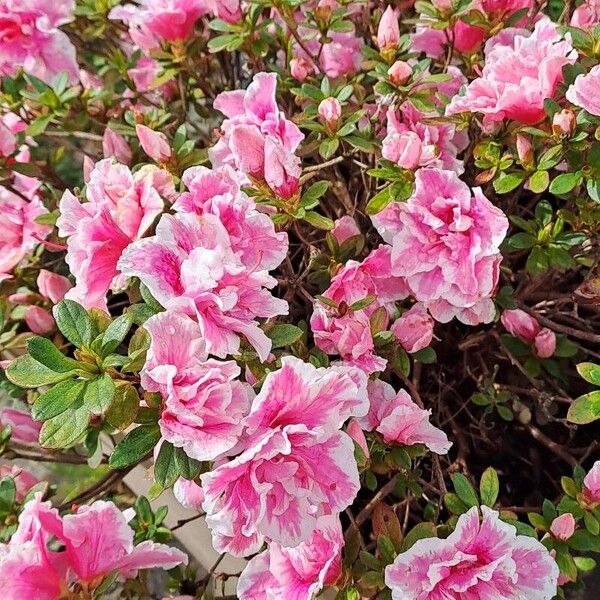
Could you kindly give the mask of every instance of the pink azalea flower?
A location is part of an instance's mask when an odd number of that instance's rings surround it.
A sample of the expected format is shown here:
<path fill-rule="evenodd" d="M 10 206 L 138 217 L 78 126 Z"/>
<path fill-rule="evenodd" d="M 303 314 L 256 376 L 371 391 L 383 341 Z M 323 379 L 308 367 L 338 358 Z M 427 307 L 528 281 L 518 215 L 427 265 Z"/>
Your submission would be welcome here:
<path fill-rule="evenodd" d="M 567 91 L 566 96 L 568 100 L 577 106 L 581 107 L 591 114 L 596 116 L 600 116 L 600 65 L 596 65 L 591 69 L 589 73 L 578 75 L 574 82 Z"/>
<path fill-rule="evenodd" d="M 232 24 L 238 23 L 242 19 L 241 0 L 205 0 L 206 5 L 213 15 L 218 18 Z"/>
<path fill-rule="evenodd" d="M 534 538 L 517 534 L 515 527 L 501 521 L 497 513 L 484 505 L 481 509 L 483 516 L 481 522 L 477 506 L 471 509 L 459 518 L 455 531 L 446 539 L 432 538 L 420 540 L 407 551 L 399 555 L 394 563 L 386 568 L 385 577 L 386 583 L 392 590 L 392 600 L 436 600 L 440 599 L 457 600 L 489 598 L 526 598 L 530 600 L 551 600 L 556 594 L 559 569 L 546 548 Z"/>
<path fill-rule="evenodd" d="M 378 27 L 377 38 L 377 43 L 380 50 L 385 50 L 391 48 L 396 48 L 400 39 L 400 33 L 398 19 L 398 15 L 391 5 L 386 8 L 383 14 Z"/>
<path fill-rule="evenodd" d="M 90 175 L 86 190 L 87 202 L 83 203 L 67 190 L 59 204 L 61 214 L 57 222 L 60 236 L 67 237 L 68 250 L 66 260 L 76 280 L 76 286 L 65 296 L 78 302 L 87 308 L 97 307 L 106 310 L 106 295 L 109 290 L 124 286 L 125 280 L 120 276 L 117 263 L 124 250 L 144 235 L 164 207 L 161 195 L 165 196 L 170 192 L 162 178 L 160 170 L 154 167 L 146 167 L 133 174 L 126 166 L 115 163 L 109 158 L 97 163 Z"/>
<path fill-rule="evenodd" d="M 128 525 L 123 513 L 112 503 L 99 501 L 89 506 L 81 506 L 76 513 L 61 518 L 48 502 L 41 502 L 41 494 L 36 494 L 35 498 L 27 503 L 19 519 L 19 526 L 8 544 L 0 544 L 0 584 L 12 600 L 57 600 L 76 582 L 96 588 L 106 576 L 116 571 L 122 579 L 136 577 L 138 570 L 158 567 L 169 569 L 181 564 L 187 564 L 187 557 L 182 551 L 146 540 L 134 547 L 134 532 Z M 47 546 L 52 537 L 63 546 L 65 550 L 54 550 Z"/>
<path fill-rule="evenodd" d="M 369 381 L 368 389 L 370 402 L 369 414 L 358 420 L 365 431 L 376 431 L 382 435 L 386 443 L 395 443 L 408 446 L 416 444 L 423 444 L 430 450 L 438 454 L 446 454 L 452 445 L 445 433 L 430 423 L 431 411 L 419 408 L 412 400 L 407 392 L 403 390 L 396 393 L 391 385 L 380 380 Z"/>
<path fill-rule="evenodd" d="M 33 420 L 30 413 L 26 411 L 12 408 L 0 408 L 0 425 L 3 427 L 10 426 L 12 431 L 11 434 L 11 439 L 17 443 L 37 445 L 42 424 L 34 421 Z"/>
<path fill-rule="evenodd" d="M 310 323 L 317 347 L 327 354 L 339 354 L 345 363 L 359 367 L 368 374 L 385 369 L 386 359 L 376 356 L 370 319 L 374 312 L 383 306 L 384 310 L 380 331 L 385 331 L 395 301 L 402 299 L 408 294 L 404 280 L 391 275 L 390 248 L 382 245 L 373 251 L 363 262 L 349 261 L 335 276 L 323 296 L 336 304 L 337 308 L 328 305 L 321 301 L 316 301 Z M 355 303 L 369 299 L 373 301 L 363 308 L 356 310 L 349 308 Z"/>
<path fill-rule="evenodd" d="M 126 139 L 121 135 L 112 130 L 109 126 L 104 131 L 102 146 L 103 144 L 103 153 L 105 158 L 110 158 L 114 157 L 117 161 L 123 164 L 130 164 L 132 159 L 132 153 L 129 145 Z"/>
<path fill-rule="evenodd" d="M 309 539 L 294 548 L 286 548 L 274 542 L 265 551 L 251 559 L 238 580 L 237 592 L 240 600 L 267 600 L 274 597 L 281 598 L 292 598 L 296 600 L 310 600 L 327 585 L 335 583 L 341 573 L 341 553 L 344 543 L 341 525 L 337 516 L 325 516 L 318 520 L 317 527 Z"/>
<path fill-rule="evenodd" d="M 252 270 L 272 270 L 278 267 L 286 257 L 288 248 L 288 238 L 285 232 L 277 233 L 270 217 L 258 210 L 254 201 L 241 191 L 241 186 L 248 182 L 242 175 L 234 171 L 231 167 L 226 166 L 220 169 L 211 170 L 204 167 L 194 167 L 184 172 L 182 179 L 189 191 L 182 194 L 173 205 L 174 211 L 193 213 L 198 215 L 212 214 L 218 217 L 229 234 L 233 250 L 238 254 L 246 267 Z"/>
<path fill-rule="evenodd" d="M 0 480 L 9 477 L 13 479 L 16 487 L 16 501 L 20 503 L 23 501 L 29 490 L 39 483 L 39 480 L 32 474 L 28 471 L 16 465 L 11 466 L 5 465 L 0 465 Z"/>
<path fill-rule="evenodd" d="M 335 221 L 333 229 L 332 228 L 331 233 L 336 239 L 340 246 L 345 241 L 350 238 L 361 234 L 360 230 L 355 220 L 350 216 L 346 215 Z"/>
<path fill-rule="evenodd" d="M 268 318 L 287 313 L 287 302 L 273 297 L 268 290 L 277 283 L 265 270 L 253 271 L 242 262 L 242 258 L 232 245 L 232 240 L 220 219 L 211 213 L 200 216 L 190 213 L 181 213 L 176 216 L 163 215 L 157 227 L 155 236 L 135 243 L 125 250 L 117 266 L 126 276 L 138 276 L 159 302 L 169 311 L 187 315 L 197 321 L 202 337 L 206 340 L 206 351 L 221 358 L 239 352 L 241 334 L 253 345 L 262 360 L 266 360 L 271 348 L 271 342 L 259 327 L 256 318 Z"/>
<path fill-rule="evenodd" d="M 227 164 L 240 170 L 254 179 L 267 184 L 275 192 L 286 199 L 297 193 L 301 171 L 300 160 L 294 153 L 304 136 L 295 124 L 287 119 L 277 105 L 276 98 L 277 75 L 273 73 L 257 73 L 248 89 L 222 93 L 215 99 L 214 107 L 227 117 L 221 127 L 222 134 L 217 144 L 209 150 L 209 157 L 213 166 L 217 168 Z"/>
<path fill-rule="evenodd" d="M 574 10 L 571 20 L 570 25 L 582 29 L 593 29 L 600 21 L 600 2 L 597 0 L 587 0 Z"/>
<path fill-rule="evenodd" d="M 494 318 L 495 310 L 492 298 L 499 278 L 499 266 L 502 259 L 499 248 L 508 230 L 508 221 L 504 214 L 487 200 L 479 187 L 471 189 L 453 172 L 434 169 L 421 169 L 416 173 L 414 194 L 405 203 L 392 203 L 372 219 L 384 239 L 392 245 L 392 276 L 404 277 L 412 294 L 418 302 L 422 302 L 436 321 L 447 322 L 456 317 L 468 324 L 488 323 Z"/>
<path fill-rule="evenodd" d="M 482 113 L 484 126 L 507 118 L 525 124 L 533 124 L 545 119 L 544 100 L 553 96 L 559 83 L 563 81 L 562 68 L 567 64 L 573 63 L 577 57 L 577 52 L 573 48 L 569 38 L 561 38 L 556 25 L 544 16 L 537 23 L 532 33 L 516 29 L 503 31 L 488 42 L 485 49 L 485 63 L 481 76 L 468 85 L 465 95 L 455 96 L 447 108 L 446 114 L 451 115 L 465 112 Z"/>
<path fill-rule="evenodd" d="M 600 461 L 596 461 L 585 477 L 583 483 L 583 491 L 582 495 L 585 502 L 590 507 L 594 508 L 600 504 Z"/>
<path fill-rule="evenodd" d="M 146 52 L 159 48 L 163 41 L 174 42 L 186 40 L 192 36 L 197 20 L 208 11 L 207 3 L 203 0 L 141 0 L 135 5 L 130 4 L 114 7 L 109 14 L 110 19 L 124 21 L 129 27 L 129 33 L 134 43 Z"/>
<path fill-rule="evenodd" d="M 237 444 L 242 432 L 242 420 L 249 411 L 254 394 L 250 385 L 236 380 L 241 371 L 235 362 L 222 362 L 207 359 L 197 324 L 190 318 L 184 315 L 163 312 L 152 317 L 144 324 L 152 339 L 146 363 L 141 374 L 142 384 L 146 390 L 161 393 L 166 402 L 159 423 L 163 438 L 185 451 L 188 456 L 201 461 L 213 460 L 230 450 Z"/>
<path fill-rule="evenodd" d="M 75 48 L 65 33 L 59 30 L 60 26 L 72 21 L 75 4 L 74 0 L 0 0 L 0 73 L 14 75 L 21 68 L 49 84 L 59 73 L 66 72 L 70 83 L 76 83 L 79 79 Z"/>
<path fill-rule="evenodd" d="M 407 352 L 412 353 L 417 352 L 429 346 L 433 340 L 434 321 L 428 313 L 425 307 L 420 304 L 416 304 L 408 311 L 404 313 L 391 327 L 391 331 Z"/>
<path fill-rule="evenodd" d="M 0 281 L 9 278 L 13 268 L 35 249 L 39 242 L 46 238 L 51 230 L 49 226 L 36 223 L 36 218 L 48 212 L 36 192 L 39 184 L 32 185 L 28 180 L 32 178 L 15 179 L 14 187 L 29 201 L 0 185 L 0 208 L 3 218 L 3 223 L 0 229 Z"/>
<path fill-rule="evenodd" d="M 206 498 L 203 507 L 207 513 L 207 522 L 213 533 L 213 546 L 220 552 L 226 551 L 237 556 L 245 556 L 257 552 L 265 539 L 292 548 L 307 540 L 318 526 L 319 517 L 342 511 L 352 502 L 360 486 L 357 468 L 353 453 L 353 442 L 347 434 L 338 430 L 341 424 L 351 416 L 362 416 L 367 412 L 366 378 L 359 370 L 342 367 L 319 369 L 294 357 L 284 357 L 282 369 L 268 374 L 261 391 L 255 399 L 250 413 L 246 420 L 248 438 L 245 451 L 236 458 L 201 476 Z"/>
<path fill-rule="evenodd" d="M 463 162 L 456 156 L 465 149 L 468 139 L 463 135 L 456 133 L 454 124 L 433 124 L 422 121 L 425 117 L 432 116 L 420 112 L 409 102 L 405 102 L 398 113 L 392 108 L 388 109 L 387 116 L 387 134 L 383 141 L 382 150 L 383 157 L 398 164 L 403 168 L 414 169 L 420 166 L 453 170 L 460 175 L 464 170 Z"/>
<path fill-rule="evenodd" d="M 364 454 L 367 461 L 370 457 L 370 453 L 367 441 L 362 428 L 358 419 L 352 418 L 349 422 L 346 428 L 346 432 L 360 448 Z"/>

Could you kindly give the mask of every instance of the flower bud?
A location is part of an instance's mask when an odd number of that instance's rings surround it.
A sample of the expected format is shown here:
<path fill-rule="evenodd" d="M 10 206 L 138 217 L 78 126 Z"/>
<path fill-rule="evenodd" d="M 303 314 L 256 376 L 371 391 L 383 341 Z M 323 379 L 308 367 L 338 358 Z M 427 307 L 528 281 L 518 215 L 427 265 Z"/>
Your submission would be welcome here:
<path fill-rule="evenodd" d="M 433 338 L 434 320 L 428 313 L 425 307 L 421 304 L 416 304 L 407 312 L 402 315 L 391 327 L 391 331 L 406 351 L 410 353 L 417 352 L 429 346 Z"/>
<path fill-rule="evenodd" d="M 313 64 L 309 60 L 302 57 L 297 58 L 293 58 L 290 62 L 290 70 L 292 77 L 299 81 L 303 81 L 310 75 L 314 72 Z"/>
<path fill-rule="evenodd" d="M 394 140 L 395 144 L 394 150 L 396 155 L 396 163 L 401 167 L 405 169 L 412 170 L 416 169 L 420 163 L 423 148 L 422 141 L 416 133 L 411 131 L 407 131 L 397 136 L 398 137 Z"/>
<path fill-rule="evenodd" d="M 533 164 L 534 157 L 533 150 L 531 142 L 527 137 L 517 133 L 516 142 L 517 152 L 519 159 L 523 165 L 527 166 Z"/>
<path fill-rule="evenodd" d="M 564 109 L 554 115 L 552 127 L 553 133 L 558 136 L 571 136 L 575 130 L 576 124 L 576 118 L 574 112 L 568 109 Z"/>
<path fill-rule="evenodd" d="M 104 158 L 114 157 L 119 162 L 123 164 L 130 164 L 132 157 L 132 152 L 125 138 L 108 127 L 105 130 L 102 142 Z"/>
<path fill-rule="evenodd" d="M 341 106 L 339 102 L 336 98 L 330 97 L 325 99 L 319 104 L 318 111 L 319 116 L 328 124 L 337 124 L 341 116 Z"/>
<path fill-rule="evenodd" d="M 54 305 L 64 299 L 65 294 L 72 288 L 71 282 L 65 277 L 49 271 L 42 269 L 39 273 L 37 280 L 37 285 L 40 293 L 43 297 L 49 299 Z"/>
<path fill-rule="evenodd" d="M 338 243 L 341 244 L 346 240 L 352 237 L 360 235 L 360 231 L 354 219 L 348 215 L 346 215 L 335 221 L 333 229 L 331 230 L 331 234 L 335 237 Z"/>
<path fill-rule="evenodd" d="M 536 353 L 540 358 L 548 358 L 552 356 L 556 349 L 556 336 L 553 331 L 547 328 L 543 328 L 536 336 L 534 342 Z"/>
<path fill-rule="evenodd" d="M 331 17 L 333 10 L 337 8 L 337 4 L 336 0 L 320 0 L 317 5 L 315 11 L 315 15 L 318 21 L 323 23 L 327 23 Z"/>
<path fill-rule="evenodd" d="M 369 460 L 370 454 L 366 438 L 362 429 L 356 418 L 352 418 L 347 425 L 346 432 L 356 443 L 360 447 L 364 454 L 366 459 Z"/>
<path fill-rule="evenodd" d="M 431 0 L 432 3 L 435 8 L 442 13 L 451 11 L 453 7 L 452 2 L 451 0 Z"/>
<path fill-rule="evenodd" d="M 575 519 L 571 513 L 566 513 L 554 519 L 550 527 L 550 532 L 554 538 L 564 542 L 571 538 L 574 533 L 576 526 Z"/>
<path fill-rule="evenodd" d="M 538 323 L 534 318 L 524 311 L 520 309 L 506 310 L 501 314 L 501 322 L 509 333 L 514 336 L 519 338 L 528 343 L 532 344 L 540 331 L 540 327 Z"/>
<path fill-rule="evenodd" d="M 388 74 L 392 82 L 397 85 L 402 85 L 408 81 L 412 74 L 412 69 L 409 64 L 404 61 L 397 61 L 388 69 Z"/>
<path fill-rule="evenodd" d="M 168 139 L 163 133 L 155 131 L 143 125 L 138 124 L 136 127 L 136 133 L 139 139 L 141 145 L 147 155 L 157 162 L 165 162 L 171 157 L 171 150 Z"/>
<path fill-rule="evenodd" d="M 380 51 L 397 48 L 400 38 L 400 33 L 398 19 L 395 10 L 390 6 L 388 6 L 380 21 L 377 36 L 377 41 Z"/>
<path fill-rule="evenodd" d="M 53 331 L 55 327 L 55 321 L 51 314 L 46 310 L 38 306 L 30 306 L 26 309 L 25 316 L 25 321 L 30 330 L 34 333 L 40 335 L 44 335 Z"/>

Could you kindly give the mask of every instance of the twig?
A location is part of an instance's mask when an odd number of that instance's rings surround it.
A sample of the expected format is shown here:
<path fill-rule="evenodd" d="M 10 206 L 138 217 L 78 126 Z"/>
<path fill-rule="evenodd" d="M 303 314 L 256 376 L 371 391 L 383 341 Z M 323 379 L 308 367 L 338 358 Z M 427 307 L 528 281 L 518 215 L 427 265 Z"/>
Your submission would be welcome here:
<path fill-rule="evenodd" d="M 396 486 L 400 477 L 399 472 L 381 488 L 357 516 L 355 522 L 357 527 L 359 527 L 365 522 L 376 507 L 378 503 L 391 493 Z"/>

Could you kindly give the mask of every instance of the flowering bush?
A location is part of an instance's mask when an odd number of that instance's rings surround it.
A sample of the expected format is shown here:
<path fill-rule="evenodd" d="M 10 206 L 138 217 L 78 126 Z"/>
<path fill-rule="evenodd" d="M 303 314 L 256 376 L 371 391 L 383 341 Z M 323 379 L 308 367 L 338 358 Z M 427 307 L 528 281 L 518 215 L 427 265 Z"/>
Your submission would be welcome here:
<path fill-rule="evenodd" d="M 0 0 L 0 349 L 0 585 L 9 600 L 185 599 L 310 600 L 318 595 L 339 600 L 564 600 L 583 589 L 600 547 L 600 364 L 600 5 L 597 0 L 419 0 Z M 201 519 L 219 561 L 205 565 L 172 544 L 182 526 L 202 537 Z M 178 522 L 168 521 L 168 502 L 181 504 L 194 516 Z M 149 482 L 145 496 L 132 493 L 130 472 Z M 227 553 L 245 565 L 236 573 L 219 566 Z M 168 571 L 158 585 L 148 569 Z"/>

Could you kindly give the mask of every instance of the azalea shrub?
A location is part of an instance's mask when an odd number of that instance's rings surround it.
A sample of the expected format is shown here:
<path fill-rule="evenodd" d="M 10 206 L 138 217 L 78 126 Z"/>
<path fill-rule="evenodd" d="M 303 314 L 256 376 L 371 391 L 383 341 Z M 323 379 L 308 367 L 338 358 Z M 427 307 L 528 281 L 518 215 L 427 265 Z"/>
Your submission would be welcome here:
<path fill-rule="evenodd" d="M 8 600 L 184 599 L 309 600 L 317 596 L 339 600 L 551 600 L 594 589 L 595 553 L 600 552 L 600 13 L 599 1 L 467 0 L 0 0 L 0 587 Z M 218 562 L 204 565 L 175 545 L 179 526 L 208 527 Z M 169 529 L 166 519 L 171 495 L 195 515 Z M 147 495 L 135 497 L 126 483 L 132 470 L 148 481 Z M 237 574 L 219 570 L 226 554 L 244 560 Z M 166 570 L 158 593 L 148 571 Z"/>

